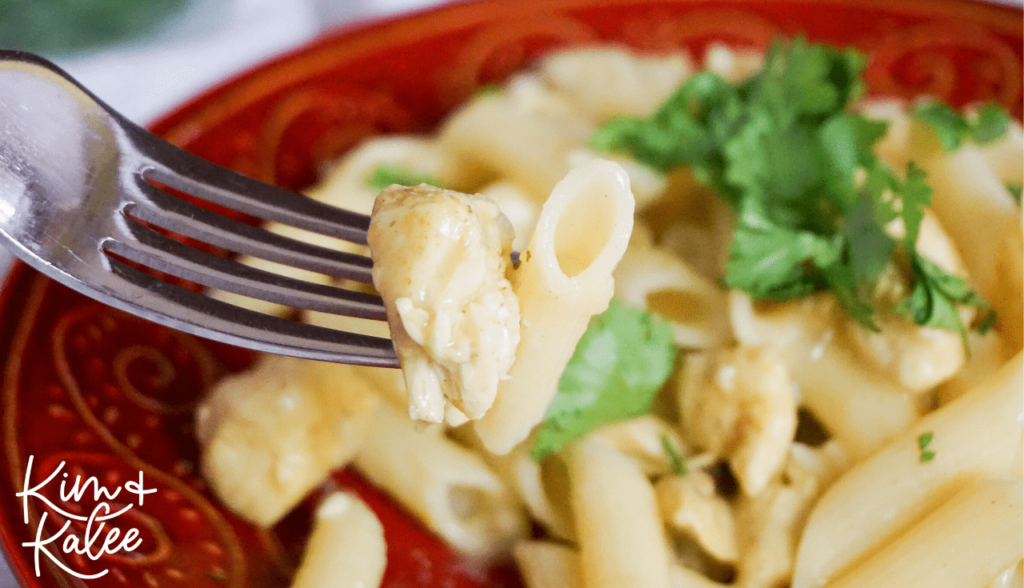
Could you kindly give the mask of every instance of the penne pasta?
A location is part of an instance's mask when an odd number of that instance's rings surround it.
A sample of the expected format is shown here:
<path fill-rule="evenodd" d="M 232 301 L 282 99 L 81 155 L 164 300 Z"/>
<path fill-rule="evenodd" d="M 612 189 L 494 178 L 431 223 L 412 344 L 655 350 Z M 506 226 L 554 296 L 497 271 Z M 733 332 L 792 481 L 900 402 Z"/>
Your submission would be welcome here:
<path fill-rule="evenodd" d="M 324 498 L 318 507 L 312 530 L 304 552 L 302 561 L 289 588 L 354 588 L 379 586 L 387 563 L 384 530 L 376 515 L 356 495 L 346 492 L 336 492 Z"/>
<path fill-rule="evenodd" d="M 494 405 L 474 426 L 487 450 L 504 455 L 528 436 L 532 428 L 541 421 L 557 389 L 558 381 L 591 317 L 607 309 L 614 287 L 612 272 L 626 249 L 633 223 L 633 200 L 627 175 L 618 165 L 602 160 L 595 160 L 571 172 L 558 184 L 544 207 L 529 246 L 520 256 L 521 266 L 511 274 L 512 286 L 519 301 L 521 320 L 520 343 L 508 378 L 500 383 Z"/>
<path fill-rule="evenodd" d="M 427 526 L 459 550 L 475 556 L 489 557 L 509 549 L 514 542 L 525 537 L 528 531 L 527 519 L 521 505 L 479 456 L 447 439 L 439 430 L 417 431 L 415 425 L 405 414 L 383 403 L 374 418 L 360 452 L 355 456 L 354 463 L 361 473 L 373 480 L 418 517 Z"/>
<path fill-rule="evenodd" d="M 569 472 L 573 513 L 576 521 L 584 588 L 667 588 L 671 587 L 667 546 L 653 489 L 647 479 L 634 462 L 600 441 L 586 439 L 571 445 L 565 454 Z"/>
<path fill-rule="evenodd" d="M 486 450 L 482 451 L 484 458 L 527 508 L 532 518 L 539 522 L 554 537 L 570 541 L 575 540 L 575 533 L 568 501 L 568 486 L 563 464 L 557 456 L 552 456 L 539 463 L 530 456 L 530 448 L 525 444 L 520 444 L 511 452 L 505 455 L 494 455 Z"/>
<path fill-rule="evenodd" d="M 980 588 L 1019 559 L 1024 551 L 1024 517 L 1022 511 L 1024 488 L 1019 480 L 983 480 L 969 485 L 902 535 L 834 582 L 827 584 L 828 588 L 892 587 L 906 588 Z"/>
<path fill-rule="evenodd" d="M 1008 123 L 1009 127 L 1007 133 L 1001 138 L 989 144 L 981 146 L 981 152 L 992 168 L 999 180 L 1006 184 L 1020 186 L 1024 181 L 1024 131 L 1020 122 L 1011 119 Z"/>
<path fill-rule="evenodd" d="M 815 506 L 801 540 L 792 588 L 812 588 L 826 584 L 864 556 L 884 546 L 889 540 L 946 499 L 973 477 L 983 476 L 994 477 L 1012 475 L 1022 441 L 1024 373 L 1022 369 L 1022 357 L 1019 352 L 1012 360 L 969 392 L 925 417 L 868 459 L 858 464 L 837 481 Z M 926 433 L 932 434 L 928 450 L 933 452 L 934 460 L 922 463 L 919 437 Z"/>
<path fill-rule="evenodd" d="M 584 588 L 581 577 L 579 553 L 569 546 L 548 541 L 523 541 L 516 545 L 513 553 L 526 588 Z"/>
<path fill-rule="evenodd" d="M 802 401 L 823 424 L 848 454 L 855 460 L 866 456 L 905 429 L 917 419 L 917 406 L 911 395 L 888 380 L 863 368 L 849 352 L 834 341 L 833 320 L 833 303 L 830 299 L 812 296 L 793 303 L 762 309 L 756 308 L 747 295 L 734 292 L 730 295 L 731 316 L 734 333 L 742 345 L 770 345 L 776 349 L 800 388 Z"/>
<path fill-rule="evenodd" d="M 615 47 L 592 47 L 584 49 L 573 49 L 556 52 L 546 57 L 539 67 L 539 74 L 550 85 L 565 96 L 575 110 L 585 113 L 596 122 L 619 116 L 648 116 L 690 75 L 692 67 L 688 56 L 682 53 L 663 55 L 640 55 Z"/>
<path fill-rule="evenodd" d="M 467 105 L 447 121 L 440 133 L 439 140 L 443 149 L 479 168 L 486 170 L 492 175 L 507 178 L 523 188 L 536 202 L 542 203 L 569 169 L 567 155 L 573 150 L 585 144 L 594 129 L 593 125 L 581 117 L 565 116 L 553 116 L 549 113 L 533 111 L 507 95 L 481 97 Z"/>
<path fill-rule="evenodd" d="M 632 306 L 648 310 L 664 318 L 670 322 L 676 344 L 685 348 L 707 348 L 720 344 L 728 338 L 728 331 L 725 310 L 727 303 L 727 295 L 712 282 L 688 266 L 683 260 L 659 248 L 639 244 L 629 247 L 614 273 L 616 298 Z"/>
<path fill-rule="evenodd" d="M 949 154 L 938 147 L 931 131 L 918 122 L 914 128 L 912 156 L 927 173 L 933 190 L 932 209 L 955 242 L 967 265 L 972 279 L 978 291 L 996 310 L 996 325 L 1013 353 L 1023 348 L 1022 331 L 1024 327 L 1024 236 L 1019 211 L 1002 180 L 998 177 L 980 149 L 973 145 L 963 145 L 957 152 Z"/>

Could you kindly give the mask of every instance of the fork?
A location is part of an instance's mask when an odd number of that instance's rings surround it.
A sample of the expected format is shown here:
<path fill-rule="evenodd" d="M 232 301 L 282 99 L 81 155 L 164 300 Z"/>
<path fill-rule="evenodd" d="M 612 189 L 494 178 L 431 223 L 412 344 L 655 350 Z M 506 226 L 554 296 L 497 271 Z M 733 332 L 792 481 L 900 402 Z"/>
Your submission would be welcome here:
<path fill-rule="evenodd" d="M 392 341 L 292 321 L 235 306 L 161 279 L 132 265 L 138 265 L 205 286 L 302 309 L 384 321 L 383 301 L 377 296 L 278 275 L 196 249 L 158 232 L 155 227 L 234 252 L 341 278 L 372 284 L 369 257 L 345 253 L 288 238 L 208 210 L 159 188 L 153 182 L 233 211 L 365 245 L 369 218 L 252 179 L 212 163 L 164 141 L 117 113 L 53 63 L 26 52 L 0 50 L 0 239 L 25 262 L 48 277 L 108 305 L 170 327 L 210 339 L 270 353 L 350 364 L 398 367 Z"/>

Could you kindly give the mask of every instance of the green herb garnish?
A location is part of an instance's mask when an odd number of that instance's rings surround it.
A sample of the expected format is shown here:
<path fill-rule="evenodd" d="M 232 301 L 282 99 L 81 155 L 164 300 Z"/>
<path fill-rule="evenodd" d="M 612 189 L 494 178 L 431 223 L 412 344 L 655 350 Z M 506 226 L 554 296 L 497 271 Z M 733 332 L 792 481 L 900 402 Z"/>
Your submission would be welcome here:
<path fill-rule="evenodd" d="M 404 186 L 415 186 L 421 184 L 426 184 L 438 187 L 442 187 L 440 181 L 432 176 L 425 174 L 420 174 L 398 167 L 386 165 L 382 165 L 377 167 L 375 171 L 365 181 L 367 187 L 374 191 L 378 192 L 392 185 L 396 184 Z"/>
<path fill-rule="evenodd" d="M 930 462 L 935 458 L 936 454 L 934 451 L 926 449 L 931 443 L 933 439 L 933 432 L 927 432 L 920 435 L 917 440 L 920 453 L 919 459 L 920 463 L 926 463 Z"/>
<path fill-rule="evenodd" d="M 220 582 L 224 582 L 228 579 L 224 572 L 216 571 L 211 571 L 206 574 L 208 578 Z"/>
<path fill-rule="evenodd" d="M 960 279 L 949 275 L 917 255 L 916 244 L 925 207 L 930 204 L 931 193 L 922 170 L 911 163 L 901 178 L 873 155 L 873 145 L 886 133 L 887 125 L 847 111 L 847 107 L 863 90 L 861 75 L 867 60 L 855 50 L 839 50 L 797 38 L 790 43 L 776 42 L 767 53 L 762 69 L 737 87 L 706 71 L 690 78 L 648 119 L 622 118 L 611 121 L 594 134 L 591 145 L 602 151 L 627 151 L 644 164 L 665 173 L 681 165 L 693 166 L 696 176 L 733 204 L 738 216 L 724 283 L 759 299 L 782 302 L 830 289 L 855 321 L 868 329 L 878 330 L 874 320 L 876 287 L 887 266 L 910 269 L 913 293 L 898 309 L 919 324 L 963 331 L 963 326 L 947 312 L 954 303 L 983 304 Z M 985 138 L 996 131 L 998 115 L 986 108 L 969 131 Z M 887 223 L 901 218 L 907 238 L 894 240 L 885 229 Z M 934 118 L 948 115 L 940 108 Z"/>
<path fill-rule="evenodd" d="M 503 91 L 502 86 L 496 83 L 488 83 L 477 88 L 472 97 L 473 99 L 486 98 L 502 95 Z"/>
<path fill-rule="evenodd" d="M 1024 187 L 1020 184 L 1005 184 L 1006 189 L 1008 190 L 1015 201 L 1019 206 L 1022 201 L 1022 192 L 1024 192 Z"/>
<path fill-rule="evenodd" d="M 1007 132 L 1009 123 L 1009 114 L 997 104 L 991 103 L 986 105 L 972 118 L 966 117 L 948 105 L 934 101 L 928 101 L 916 107 L 913 113 L 917 119 L 929 125 L 936 134 L 945 149 L 950 152 L 956 151 L 964 140 L 970 139 L 980 144 L 988 143 L 1000 138 Z"/>
<path fill-rule="evenodd" d="M 660 438 L 661 445 L 673 473 L 678 476 L 682 476 L 688 474 L 688 469 L 684 460 L 678 449 L 668 435 L 662 434 Z"/>
<path fill-rule="evenodd" d="M 975 327 L 975 331 L 981 335 L 985 335 L 991 330 L 995 323 L 996 315 L 994 311 L 989 310 L 982 318 Z"/>
<path fill-rule="evenodd" d="M 670 327 L 661 319 L 645 311 L 628 307 L 614 300 L 606 311 L 594 318 L 581 339 L 559 382 L 558 390 L 537 433 L 531 456 L 538 461 L 557 451 L 565 444 L 604 424 L 641 415 L 648 411 L 658 390 L 671 373 L 676 352 Z"/>

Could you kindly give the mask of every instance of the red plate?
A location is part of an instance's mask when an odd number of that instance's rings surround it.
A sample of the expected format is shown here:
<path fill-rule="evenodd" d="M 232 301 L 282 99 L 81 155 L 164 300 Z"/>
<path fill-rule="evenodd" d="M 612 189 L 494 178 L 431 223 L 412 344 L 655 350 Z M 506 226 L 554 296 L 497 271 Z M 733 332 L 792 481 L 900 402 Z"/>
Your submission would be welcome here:
<path fill-rule="evenodd" d="M 212 90 L 154 125 L 154 131 L 202 156 L 262 180 L 299 190 L 314 182 L 321 163 L 334 159 L 365 137 L 382 132 L 425 132 L 481 85 L 501 80 L 550 48 L 613 41 L 652 51 L 686 47 L 698 55 L 710 40 L 723 40 L 735 45 L 763 47 L 778 35 L 806 34 L 810 39 L 857 47 L 872 57 L 867 76 L 872 93 L 906 96 L 928 93 L 958 104 L 994 98 L 1022 116 L 1022 11 L 965 2 L 930 0 L 833 0 L 811 4 L 803 0 L 493 0 L 476 4 L 457 5 L 329 35 Z M 302 550 L 309 509 L 301 509 L 269 533 L 257 530 L 221 509 L 195 472 L 197 448 L 192 436 L 191 407 L 213 381 L 252 362 L 252 353 L 180 334 L 107 308 L 55 284 L 18 265 L 0 295 L 0 357 L 6 358 L 0 429 L 0 538 L 16 577 L 27 587 L 82 586 L 285 587 Z M 158 491 L 113 523 L 141 529 L 142 545 L 131 557 L 63 557 L 60 563 L 79 573 L 110 572 L 95 580 L 76 580 L 41 553 L 40 578 L 35 572 L 31 542 L 45 512 L 47 533 L 58 532 L 65 521 L 33 496 L 26 525 L 20 498 L 28 457 L 33 456 L 33 482 L 62 462 L 71 475 L 93 476 L 112 489 L 144 471 L 146 484 Z M 516 586 L 519 580 L 508 566 L 483 571 L 465 563 L 368 484 L 346 471 L 334 479 L 366 496 L 384 523 L 389 546 L 386 588 Z M 67 512 L 75 506 L 60 502 L 55 482 L 40 492 Z M 93 505 L 83 498 L 76 507 L 88 514 Z M 55 542 L 47 551 L 62 553 Z"/>

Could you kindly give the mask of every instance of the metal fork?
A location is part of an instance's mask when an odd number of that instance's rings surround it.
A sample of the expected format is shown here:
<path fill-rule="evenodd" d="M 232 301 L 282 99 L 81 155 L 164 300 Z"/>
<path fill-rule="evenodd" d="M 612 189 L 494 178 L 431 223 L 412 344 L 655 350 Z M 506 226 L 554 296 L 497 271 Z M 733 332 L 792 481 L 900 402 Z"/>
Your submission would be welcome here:
<path fill-rule="evenodd" d="M 238 212 L 365 245 L 369 218 L 246 177 L 187 152 L 159 138 L 114 111 L 54 64 L 29 53 L 0 50 L 0 239 L 21 259 L 51 278 L 101 302 L 164 325 L 211 339 L 271 353 L 351 364 L 398 367 L 391 341 L 286 320 L 229 304 L 157 278 L 122 261 L 126 260 L 202 285 L 293 307 L 379 320 L 386 318 L 380 297 L 283 276 L 257 269 L 190 247 L 151 228 L 156 226 L 226 250 L 333 276 L 370 283 L 371 259 L 290 239 L 207 210 L 154 186 L 151 181 Z"/>

